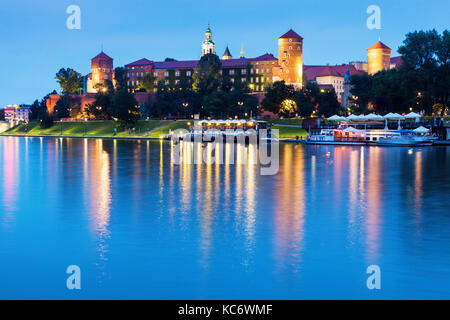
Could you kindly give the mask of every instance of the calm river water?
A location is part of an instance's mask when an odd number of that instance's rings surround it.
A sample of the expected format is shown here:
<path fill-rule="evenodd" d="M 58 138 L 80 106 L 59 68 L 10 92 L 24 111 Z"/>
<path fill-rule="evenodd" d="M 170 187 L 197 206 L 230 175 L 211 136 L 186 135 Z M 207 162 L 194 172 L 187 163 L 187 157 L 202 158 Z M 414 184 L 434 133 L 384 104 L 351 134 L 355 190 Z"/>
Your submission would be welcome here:
<path fill-rule="evenodd" d="M 72 299 L 89 298 L 207 299 L 400 298 L 450 298 L 450 147 L 402 148 L 309 146 L 280 144 L 280 171 L 274 176 L 261 176 L 257 165 L 177 165 L 170 161 L 171 145 L 166 142 L 23 138 L 1 137 L 0 145 L 0 298 L 53 298 Z M 81 291 L 69 291 L 66 286 L 68 265 L 77 265 L 81 268 L 82 287 Z M 381 267 L 381 290 L 368 291 L 366 270 L 371 264 Z"/>

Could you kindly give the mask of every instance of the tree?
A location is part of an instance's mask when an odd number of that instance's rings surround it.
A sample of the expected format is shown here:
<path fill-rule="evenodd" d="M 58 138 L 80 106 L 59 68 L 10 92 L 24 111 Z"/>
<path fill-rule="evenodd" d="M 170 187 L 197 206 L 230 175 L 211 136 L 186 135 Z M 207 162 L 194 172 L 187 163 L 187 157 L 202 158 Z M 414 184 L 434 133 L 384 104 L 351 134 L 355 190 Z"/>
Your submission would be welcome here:
<path fill-rule="evenodd" d="M 449 102 L 450 90 L 450 33 L 446 29 L 441 36 L 435 29 L 429 31 L 418 31 L 407 34 L 402 46 L 398 50 L 402 57 L 404 63 L 402 67 L 405 70 L 414 78 L 415 88 L 413 88 L 418 97 L 417 105 L 428 113 L 432 113 L 433 105 L 440 103 L 447 106 Z"/>
<path fill-rule="evenodd" d="M 262 104 L 265 110 L 272 112 L 276 114 L 283 114 L 285 115 L 296 111 L 297 107 L 285 101 L 291 101 L 295 102 L 296 94 L 295 87 L 288 85 L 286 85 L 284 81 L 277 81 L 270 85 L 266 86 L 265 93 L 265 97 L 262 102 Z"/>
<path fill-rule="evenodd" d="M 119 91 L 121 88 L 125 88 L 127 87 L 127 83 L 126 72 L 124 67 L 116 67 L 115 70 L 114 76 L 116 83 L 116 87 Z"/>
<path fill-rule="evenodd" d="M 42 129 L 46 129 L 52 127 L 54 124 L 54 120 L 53 116 L 50 115 L 46 112 L 43 116 L 41 120 L 40 121 L 40 126 Z"/>
<path fill-rule="evenodd" d="M 365 113 L 368 109 L 369 102 L 373 99 L 373 90 L 372 92 L 373 84 L 373 77 L 369 75 L 363 74 L 365 75 L 353 75 L 351 78 L 351 86 L 350 93 L 357 98 L 356 99 L 352 99 L 354 103 L 357 107 L 357 111 L 361 113 Z"/>
<path fill-rule="evenodd" d="M 5 113 L 4 109 L 0 109 L 0 121 L 5 121 Z"/>
<path fill-rule="evenodd" d="M 140 116 L 139 108 L 138 103 L 132 94 L 131 94 L 127 89 L 123 88 L 117 91 L 113 97 L 112 103 L 113 107 L 113 113 L 112 115 L 118 119 L 123 127 L 128 128 L 136 124 Z"/>
<path fill-rule="evenodd" d="M 59 71 L 56 75 L 57 82 L 59 83 L 63 94 L 71 94 L 80 93 L 80 92 L 82 85 L 82 78 L 81 74 L 72 69 L 69 68 L 65 69 L 63 68 L 59 70 Z"/>
<path fill-rule="evenodd" d="M 336 93 L 335 93 L 334 89 L 330 89 L 332 90 L 325 90 L 320 92 L 318 99 L 318 115 L 326 117 L 329 117 L 335 114 L 337 114 L 341 106 L 337 99 Z"/>
<path fill-rule="evenodd" d="M 204 96 L 202 100 L 203 104 L 206 114 L 211 115 L 217 117 L 229 114 L 231 105 L 230 103 L 230 99 L 229 95 L 225 92 L 221 91 L 214 91 L 208 95 Z"/>
<path fill-rule="evenodd" d="M 101 90 L 96 94 L 96 98 L 93 104 L 88 105 L 88 113 L 93 116 L 97 119 L 110 119 L 114 111 L 113 104 L 113 96 L 114 92 L 110 90 L 104 91 Z"/>
<path fill-rule="evenodd" d="M 140 89 L 144 89 L 147 92 L 153 92 L 155 87 L 155 81 L 156 79 L 150 71 L 148 74 L 147 72 L 141 80 L 138 88 Z"/>
<path fill-rule="evenodd" d="M 67 94 L 61 96 L 55 105 L 54 112 L 56 117 L 60 119 L 62 118 L 66 118 L 70 117 L 71 108 L 73 104 L 73 100 L 71 96 Z"/>
<path fill-rule="evenodd" d="M 221 82 L 220 72 L 222 65 L 220 60 L 217 55 L 213 54 L 208 54 L 201 57 L 198 64 L 198 68 L 193 76 L 194 83 L 193 84 L 193 89 L 203 96 L 210 94 L 220 88 Z"/>

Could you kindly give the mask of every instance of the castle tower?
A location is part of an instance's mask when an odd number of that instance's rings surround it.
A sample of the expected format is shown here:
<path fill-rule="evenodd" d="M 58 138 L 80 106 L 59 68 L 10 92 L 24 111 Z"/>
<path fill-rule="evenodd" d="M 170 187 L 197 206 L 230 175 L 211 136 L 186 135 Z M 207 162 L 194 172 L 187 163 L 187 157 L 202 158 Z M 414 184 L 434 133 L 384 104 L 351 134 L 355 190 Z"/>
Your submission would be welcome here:
<path fill-rule="evenodd" d="M 278 39 L 279 55 L 278 59 L 279 65 L 279 77 L 286 82 L 286 84 L 294 85 L 296 87 L 301 88 L 303 79 L 303 38 L 291 29 L 283 35 Z"/>
<path fill-rule="evenodd" d="M 384 70 L 389 70 L 390 68 L 391 54 L 392 50 L 387 46 L 380 41 L 375 44 L 375 45 L 368 49 L 368 74 L 372 75 Z"/>
<path fill-rule="evenodd" d="M 227 46 L 225 51 L 222 57 L 222 60 L 231 60 L 232 58 L 232 56 L 229 50 L 228 46 Z"/>
<path fill-rule="evenodd" d="M 205 33 L 205 39 L 202 44 L 202 56 L 209 54 L 215 54 L 215 44 L 212 39 L 212 32 L 208 23 L 208 27 Z"/>
<path fill-rule="evenodd" d="M 92 80 L 92 89 L 98 84 L 104 84 L 106 80 L 113 82 L 113 59 L 107 55 L 103 52 L 102 52 L 91 60 Z"/>

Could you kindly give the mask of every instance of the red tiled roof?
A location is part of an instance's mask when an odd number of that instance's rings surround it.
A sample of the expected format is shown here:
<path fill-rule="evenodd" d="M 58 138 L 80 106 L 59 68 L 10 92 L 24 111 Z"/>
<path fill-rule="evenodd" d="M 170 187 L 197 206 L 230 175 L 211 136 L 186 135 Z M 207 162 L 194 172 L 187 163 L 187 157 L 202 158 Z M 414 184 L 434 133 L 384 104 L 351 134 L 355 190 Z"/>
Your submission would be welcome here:
<path fill-rule="evenodd" d="M 191 69 L 196 68 L 198 64 L 198 60 L 190 60 L 188 61 L 172 61 L 154 62 L 154 65 L 155 69 Z"/>
<path fill-rule="evenodd" d="M 387 49 L 391 50 L 390 48 L 380 41 L 377 42 L 377 43 L 368 49 L 368 50 L 377 49 Z"/>
<path fill-rule="evenodd" d="M 291 28 L 290 30 L 280 37 L 281 38 L 293 38 L 303 40 L 303 38 L 294 31 Z"/>
<path fill-rule="evenodd" d="M 267 53 L 265 54 L 255 58 L 249 58 L 245 60 L 252 61 L 277 61 L 278 59 L 272 54 Z"/>
<path fill-rule="evenodd" d="M 239 67 L 246 66 L 248 63 L 248 59 L 231 59 L 227 60 L 222 60 L 222 67 L 227 68 Z"/>
<path fill-rule="evenodd" d="M 193 69 L 197 67 L 199 60 L 173 61 L 167 61 L 154 62 L 144 58 L 126 65 L 126 67 L 135 66 L 149 65 L 153 65 L 155 69 Z M 236 68 L 240 67 L 247 66 L 249 62 L 258 61 L 277 61 L 278 59 L 272 54 L 267 53 L 262 55 L 255 58 L 231 59 L 225 60 L 221 60 L 222 66 L 225 68 Z"/>
<path fill-rule="evenodd" d="M 100 58 L 105 59 L 113 60 L 112 58 L 107 55 L 103 52 L 101 52 L 101 53 L 94 57 L 92 60 Z"/>
<path fill-rule="evenodd" d="M 401 56 L 397 56 L 399 57 L 392 57 L 391 60 L 391 64 L 394 64 L 397 68 L 403 65 L 403 60 Z"/>
<path fill-rule="evenodd" d="M 126 65 L 125 65 L 126 67 L 135 66 L 140 66 L 149 65 L 153 64 L 153 62 L 147 59 L 144 58 L 139 60 Z"/>
<path fill-rule="evenodd" d="M 350 75 L 361 74 L 365 74 L 365 72 L 357 70 L 353 65 L 343 64 L 345 65 L 327 66 L 310 66 L 304 65 L 304 72 L 306 76 L 309 81 L 315 81 L 317 77 L 328 76 L 344 77 L 346 73 L 347 69 L 349 69 Z"/>

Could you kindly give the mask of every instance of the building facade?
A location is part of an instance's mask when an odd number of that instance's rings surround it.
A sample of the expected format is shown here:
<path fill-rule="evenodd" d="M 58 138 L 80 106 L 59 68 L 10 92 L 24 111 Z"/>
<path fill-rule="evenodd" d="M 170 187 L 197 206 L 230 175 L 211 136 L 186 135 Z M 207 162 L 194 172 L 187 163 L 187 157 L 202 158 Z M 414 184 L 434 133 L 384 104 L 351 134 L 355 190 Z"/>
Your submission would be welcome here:
<path fill-rule="evenodd" d="M 4 110 L 5 114 L 5 121 L 12 123 L 15 125 L 22 123 L 28 123 L 30 118 L 31 110 L 29 106 L 12 105 L 8 105 Z"/>
<path fill-rule="evenodd" d="M 391 54 L 392 50 L 387 46 L 380 41 L 375 44 L 375 45 L 371 47 L 367 50 L 368 58 L 368 75 L 372 75 L 384 70 L 388 70 L 391 69 Z"/>
<path fill-rule="evenodd" d="M 303 38 L 291 29 L 279 38 L 278 39 L 278 65 L 275 70 L 274 74 L 275 78 L 274 80 L 284 80 L 288 84 L 301 89 L 303 82 Z"/>
<path fill-rule="evenodd" d="M 86 93 L 97 93 L 99 85 L 105 85 L 106 81 L 110 81 L 114 84 L 114 68 L 113 59 L 103 52 L 102 52 L 92 59 L 91 60 L 91 73 L 86 78 Z"/>

